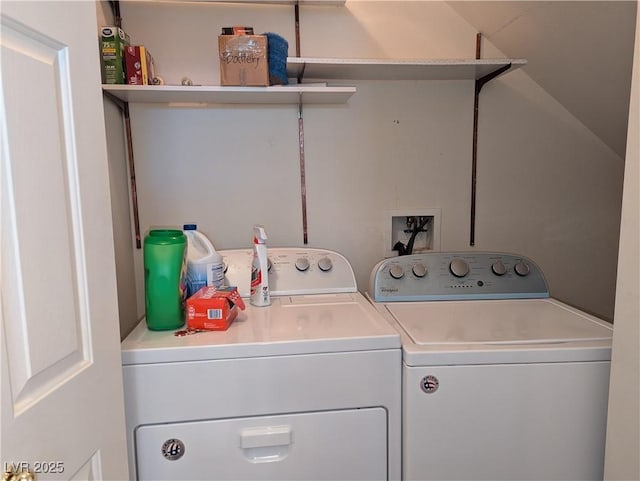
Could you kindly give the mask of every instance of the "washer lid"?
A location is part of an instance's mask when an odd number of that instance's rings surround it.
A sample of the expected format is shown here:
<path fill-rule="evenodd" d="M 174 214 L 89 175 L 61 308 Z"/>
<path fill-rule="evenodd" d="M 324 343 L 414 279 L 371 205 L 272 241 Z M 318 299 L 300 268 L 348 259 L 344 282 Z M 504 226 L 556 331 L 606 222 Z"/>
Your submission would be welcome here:
<path fill-rule="evenodd" d="M 545 300 L 485 300 L 483 301 L 465 301 L 388 304 L 387 308 L 414 343 L 422 345 L 463 344 L 514 344 L 559 343 L 590 340 L 603 340 L 612 338 L 612 329 L 593 321 L 578 312 L 562 308 L 556 304 Z"/>
<path fill-rule="evenodd" d="M 465 364 L 536 362 L 554 362 L 604 360 L 610 359 L 612 327 L 607 323 L 553 299 L 523 300 L 442 301 L 422 302 L 386 303 L 385 308 L 402 330 L 403 354 L 406 363 L 413 366 L 433 364 Z"/>
<path fill-rule="evenodd" d="M 193 361 L 253 357 L 391 349 L 400 349 L 400 335 L 373 307 L 360 293 L 344 293 L 297 296 L 284 296 L 272 299 L 272 305 L 267 307 L 255 307 L 248 304 L 245 311 L 241 311 L 226 331 L 215 331 L 201 332 L 179 337 L 174 335 L 174 331 L 149 331 L 144 320 L 129 334 L 122 344 L 122 360 L 124 365 L 169 362 Z"/>

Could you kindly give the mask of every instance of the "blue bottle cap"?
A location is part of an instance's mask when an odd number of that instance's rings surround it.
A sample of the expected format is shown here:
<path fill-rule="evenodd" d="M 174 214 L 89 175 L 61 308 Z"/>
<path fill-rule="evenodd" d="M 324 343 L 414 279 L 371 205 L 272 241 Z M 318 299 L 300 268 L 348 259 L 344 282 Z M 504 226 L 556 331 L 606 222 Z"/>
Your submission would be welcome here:
<path fill-rule="evenodd" d="M 197 225 L 195 224 L 184 224 L 183 226 L 183 230 L 197 230 Z"/>

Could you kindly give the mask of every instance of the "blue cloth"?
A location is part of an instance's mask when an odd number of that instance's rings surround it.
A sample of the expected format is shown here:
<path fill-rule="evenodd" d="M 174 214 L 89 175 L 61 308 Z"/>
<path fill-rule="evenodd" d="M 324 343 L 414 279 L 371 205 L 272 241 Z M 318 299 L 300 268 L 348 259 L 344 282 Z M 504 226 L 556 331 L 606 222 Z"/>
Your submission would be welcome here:
<path fill-rule="evenodd" d="M 288 43 L 286 39 L 275 33 L 268 32 L 263 34 L 267 37 L 268 45 L 268 56 L 270 85 L 288 85 L 288 80 L 286 72 L 286 64 L 288 53 Z"/>

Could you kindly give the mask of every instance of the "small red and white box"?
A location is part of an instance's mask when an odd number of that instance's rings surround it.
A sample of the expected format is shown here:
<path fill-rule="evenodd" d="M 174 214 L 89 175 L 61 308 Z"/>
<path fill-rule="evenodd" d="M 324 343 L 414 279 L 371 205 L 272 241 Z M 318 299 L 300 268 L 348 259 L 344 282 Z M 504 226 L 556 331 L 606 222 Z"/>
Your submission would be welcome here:
<path fill-rule="evenodd" d="M 148 50 L 143 46 L 134 45 L 125 47 L 124 57 L 125 59 L 126 83 L 133 85 L 149 85 L 153 84 L 153 78 L 155 74 L 154 60 Z"/>
<path fill-rule="evenodd" d="M 194 330 L 226 330 L 238 314 L 238 310 L 245 310 L 245 305 L 235 286 L 224 287 L 207 286 L 203 287 L 186 300 L 187 320 L 187 328 Z"/>

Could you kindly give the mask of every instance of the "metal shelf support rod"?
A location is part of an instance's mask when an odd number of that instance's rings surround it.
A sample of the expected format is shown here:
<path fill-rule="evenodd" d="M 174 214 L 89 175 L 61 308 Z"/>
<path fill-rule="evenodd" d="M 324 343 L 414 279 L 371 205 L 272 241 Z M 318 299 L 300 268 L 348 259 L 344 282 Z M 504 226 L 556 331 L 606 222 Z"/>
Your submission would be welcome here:
<path fill-rule="evenodd" d="M 139 216 L 139 211 L 137 199 L 137 192 L 133 146 L 132 134 L 129 109 L 129 104 L 108 92 L 103 92 L 104 96 L 113 102 L 118 107 L 122 114 L 124 120 L 127 149 L 130 182 L 131 188 L 131 197 L 132 209 L 135 233 L 136 249 L 142 249 Z"/>
<path fill-rule="evenodd" d="M 298 103 L 298 136 L 301 196 L 303 239 L 303 244 L 307 246 L 308 242 L 307 200 L 306 189 L 306 172 L 305 161 L 304 138 L 304 129 L 303 110 L 302 93 L 300 93 Z M 296 44 L 296 57 L 300 57 L 300 33 L 299 10 L 299 3 L 297 0 L 294 5 L 295 36 Z M 297 82 L 301 83 L 304 70 L 304 66 L 297 78 Z"/>
<path fill-rule="evenodd" d="M 476 187 L 477 181 L 477 153 L 478 131 L 479 99 L 480 92 L 484 85 L 493 79 L 511 68 L 511 63 L 509 63 L 480 78 L 475 81 L 474 96 L 473 136 L 472 147 L 472 163 L 471 186 L 470 232 L 470 246 L 475 246 L 476 203 L 476 197 L 477 191 Z M 476 59 L 481 59 L 481 35 L 479 32 L 476 37 Z"/>

